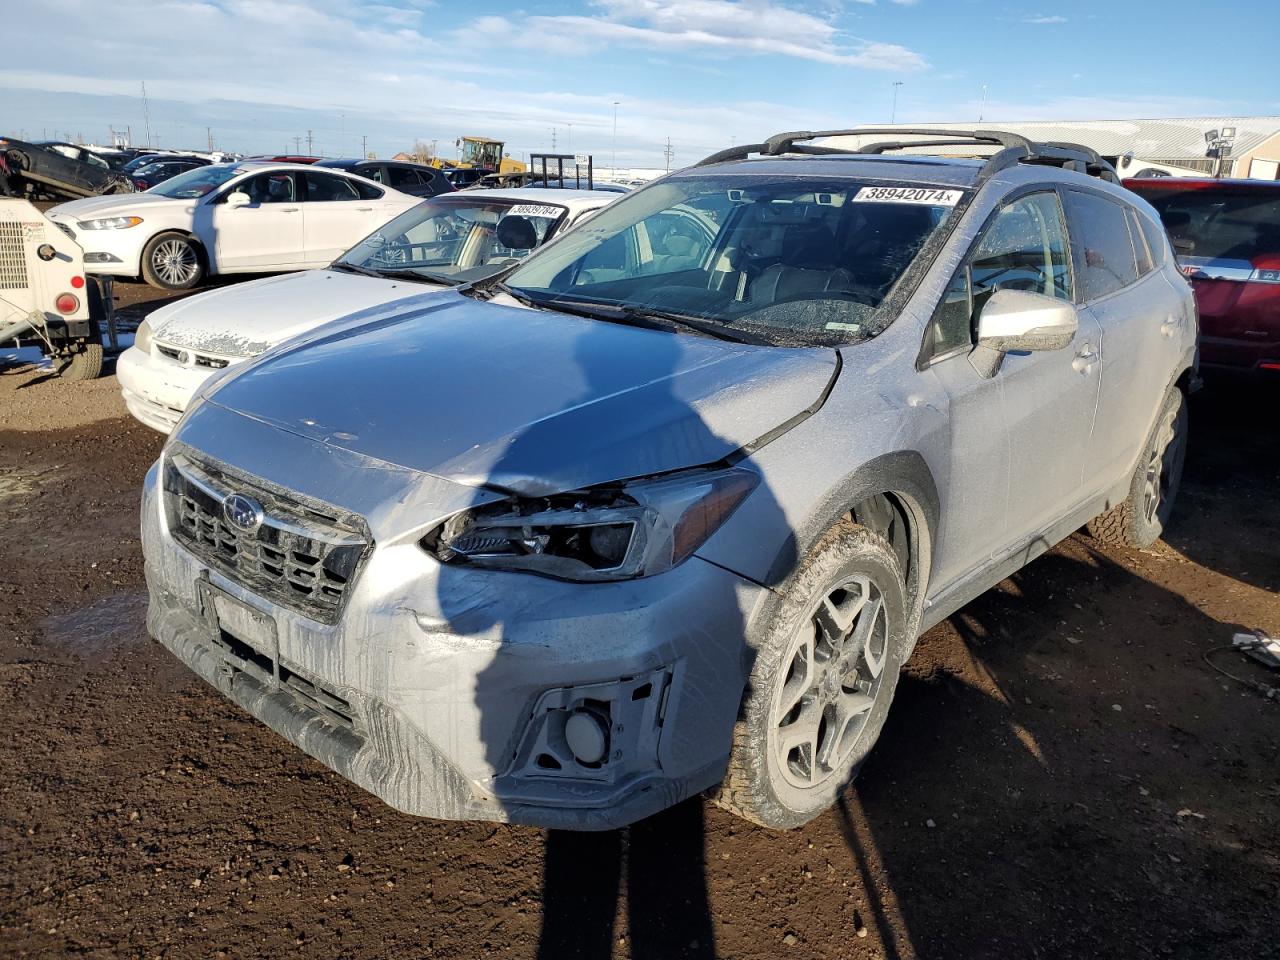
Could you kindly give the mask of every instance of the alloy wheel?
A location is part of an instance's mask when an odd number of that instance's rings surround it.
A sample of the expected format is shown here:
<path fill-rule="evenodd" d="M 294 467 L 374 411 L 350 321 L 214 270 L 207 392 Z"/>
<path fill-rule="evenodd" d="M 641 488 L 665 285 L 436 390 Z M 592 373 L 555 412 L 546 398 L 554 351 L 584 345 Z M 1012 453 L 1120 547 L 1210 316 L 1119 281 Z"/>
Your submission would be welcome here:
<path fill-rule="evenodd" d="M 846 771 L 844 767 L 868 721 L 879 694 L 888 652 L 889 628 L 883 597 L 871 577 L 860 575 L 849 578 L 825 593 L 799 628 L 791 652 L 786 677 L 774 698 L 772 723 L 774 759 L 789 785 L 807 791 Z"/>
<path fill-rule="evenodd" d="M 199 268 L 198 258 L 195 250 L 189 242 L 175 237 L 160 243 L 152 253 L 151 261 L 154 272 L 163 282 L 171 286 L 180 287 L 190 283 L 197 275 Z"/>

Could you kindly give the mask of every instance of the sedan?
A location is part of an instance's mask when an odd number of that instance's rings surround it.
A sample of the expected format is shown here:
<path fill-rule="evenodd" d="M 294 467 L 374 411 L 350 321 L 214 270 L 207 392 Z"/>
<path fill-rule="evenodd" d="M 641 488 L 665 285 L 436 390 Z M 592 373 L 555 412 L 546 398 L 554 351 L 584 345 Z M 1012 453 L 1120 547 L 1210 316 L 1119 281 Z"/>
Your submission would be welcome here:
<path fill-rule="evenodd" d="M 192 289 L 208 274 L 287 271 L 322 267 L 388 220 L 417 204 L 421 200 L 343 172 L 288 164 L 244 162 L 203 166 L 178 175 L 142 193 L 124 197 L 96 197 L 62 204 L 49 211 L 49 217 L 83 246 L 87 272 L 142 279 L 161 290 Z"/>
<path fill-rule="evenodd" d="M 346 159 L 331 159 L 317 162 L 314 166 L 340 169 L 389 186 L 403 193 L 424 198 L 430 197 L 456 189 L 441 170 L 422 164 L 398 161 Z"/>

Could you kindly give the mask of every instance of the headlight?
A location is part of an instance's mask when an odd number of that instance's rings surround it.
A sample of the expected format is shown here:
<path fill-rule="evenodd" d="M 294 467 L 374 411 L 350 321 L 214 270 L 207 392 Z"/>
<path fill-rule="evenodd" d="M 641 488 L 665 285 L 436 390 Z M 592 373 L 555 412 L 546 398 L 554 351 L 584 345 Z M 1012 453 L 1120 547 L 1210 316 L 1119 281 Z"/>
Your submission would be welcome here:
<path fill-rule="evenodd" d="M 140 324 L 135 333 L 134 346 L 143 353 L 150 353 L 153 337 L 152 329 L 148 321 L 144 320 Z"/>
<path fill-rule="evenodd" d="M 140 217 L 129 216 L 127 217 L 113 217 L 77 222 L 77 226 L 82 230 L 88 231 L 101 230 L 128 229 L 144 222 Z"/>
<path fill-rule="evenodd" d="M 547 497 L 512 498 L 459 513 L 424 538 L 421 545 L 444 563 L 529 572 L 573 581 L 608 581 L 642 577 L 664 572 L 684 561 L 722 525 L 760 481 L 758 475 L 747 470 L 734 468 L 717 470 L 696 470 Z"/>

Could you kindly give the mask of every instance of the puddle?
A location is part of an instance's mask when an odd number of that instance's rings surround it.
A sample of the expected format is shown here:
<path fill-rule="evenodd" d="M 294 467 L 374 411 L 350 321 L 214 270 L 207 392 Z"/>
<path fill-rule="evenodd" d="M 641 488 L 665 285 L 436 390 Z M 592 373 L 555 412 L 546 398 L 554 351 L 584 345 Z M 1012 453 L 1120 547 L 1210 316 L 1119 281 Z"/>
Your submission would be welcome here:
<path fill-rule="evenodd" d="M 145 590 L 109 595 L 73 612 L 46 617 L 40 624 L 41 632 L 47 640 L 71 652 L 86 656 L 101 655 L 130 644 L 146 640 L 146 613 L 148 596 Z"/>

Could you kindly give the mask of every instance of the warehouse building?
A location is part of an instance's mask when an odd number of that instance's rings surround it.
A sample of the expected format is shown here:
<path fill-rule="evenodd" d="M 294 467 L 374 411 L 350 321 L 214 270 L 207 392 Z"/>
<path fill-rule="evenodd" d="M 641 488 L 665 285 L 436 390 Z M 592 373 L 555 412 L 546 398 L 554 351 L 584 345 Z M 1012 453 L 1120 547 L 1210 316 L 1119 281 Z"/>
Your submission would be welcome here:
<path fill-rule="evenodd" d="M 1271 180 L 1280 179 L 1280 116 L 1259 117 L 1205 117 L 1125 120 L 934 123 L 911 124 L 943 129 L 995 128 L 1021 134 L 1036 141 L 1066 141 L 1087 145 L 1114 163 L 1123 175 L 1136 175 L 1141 169 L 1171 167 L 1167 172 L 1188 175 L 1217 175 Z M 1219 136 L 1218 147 L 1211 146 L 1207 136 L 1216 132 Z M 1234 131 L 1231 138 L 1222 137 L 1226 131 Z"/>

